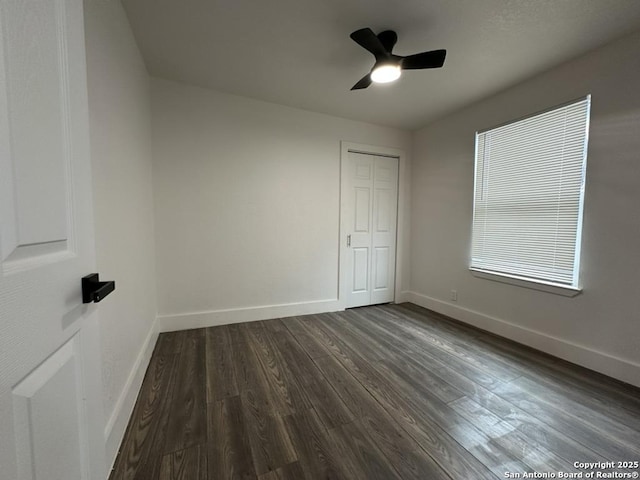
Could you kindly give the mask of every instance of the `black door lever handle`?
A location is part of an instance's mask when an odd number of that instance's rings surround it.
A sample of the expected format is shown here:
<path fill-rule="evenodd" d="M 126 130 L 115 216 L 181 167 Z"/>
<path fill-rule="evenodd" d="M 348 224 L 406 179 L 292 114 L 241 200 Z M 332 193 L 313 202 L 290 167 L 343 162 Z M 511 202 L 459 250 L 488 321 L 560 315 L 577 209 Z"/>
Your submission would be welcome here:
<path fill-rule="evenodd" d="M 115 281 L 105 281 L 103 282 L 99 281 L 99 273 L 93 273 L 82 278 L 82 293 L 83 303 L 100 302 L 105 297 L 115 290 Z"/>

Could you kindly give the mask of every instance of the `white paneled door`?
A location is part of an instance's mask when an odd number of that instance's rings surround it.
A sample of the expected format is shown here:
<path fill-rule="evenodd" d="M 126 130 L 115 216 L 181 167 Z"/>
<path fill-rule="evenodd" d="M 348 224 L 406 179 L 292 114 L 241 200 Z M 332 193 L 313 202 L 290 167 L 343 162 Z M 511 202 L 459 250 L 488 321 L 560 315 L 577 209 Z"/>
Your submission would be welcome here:
<path fill-rule="evenodd" d="M 346 284 L 346 308 L 390 302 L 394 300 L 394 292 L 396 257 L 397 206 L 398 192 L 398 158 L 353 152 L 349 151 L 342 166 L 342 240 L 344 248 L 340 248 L 347 260 L 341 264 L 344 271 L 343 277 Z"/>
<path fill-rule="evenodd" d="M 91 181 L 82 0 L 0 0 L 0 478 L 4 480 L 56 480 L 105 479 L 103 424 L 99 334 L 95 306 L 82 304 L 81 277 L 95 271 Z"/>

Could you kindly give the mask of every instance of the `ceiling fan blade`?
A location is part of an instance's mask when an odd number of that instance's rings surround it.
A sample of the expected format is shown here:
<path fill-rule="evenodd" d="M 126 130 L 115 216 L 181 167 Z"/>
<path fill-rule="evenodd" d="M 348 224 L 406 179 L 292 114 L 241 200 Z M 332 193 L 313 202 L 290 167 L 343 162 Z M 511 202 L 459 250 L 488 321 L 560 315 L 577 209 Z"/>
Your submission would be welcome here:
<path fill-rule="evenodd" d="M 371 85 L 372 82 L 370 73 L 366 75 L 356 83 L 351 89 L 352 90 L 364 89 Z"/>
<path fill-rule="evenodd" d="M 401 64 L 401 69 L 415 69 L 438 68 L 442 67 L 444 63 L 446 55 L 446 50 L 442 49 L 443 50 L 435 50 L 407 56 L 402 59 Z"/>
<path fill-rule="evenodd" d="M 353 32 L 350 36 L 354 41 L 374 55 L 378 59 L 387 57 L 388 53 L 381 41 L 373 32 L 370 28 L 363 28 Z"/>
<path fill-rule="evenodd" d="M 397 41 L 397 35 L 395 31 L 390 30 L 386 30 L 378 34 L 377 37 L 380 41 L 387 52 L 390 54 Z"/>

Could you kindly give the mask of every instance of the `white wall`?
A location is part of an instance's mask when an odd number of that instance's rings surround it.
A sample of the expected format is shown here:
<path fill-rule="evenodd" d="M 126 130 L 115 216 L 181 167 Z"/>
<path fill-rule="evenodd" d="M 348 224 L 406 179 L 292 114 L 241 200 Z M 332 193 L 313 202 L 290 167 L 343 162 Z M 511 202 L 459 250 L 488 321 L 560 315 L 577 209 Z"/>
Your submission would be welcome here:
<path fill-rule="evenodd" d="M 430 125 L 415 134 L 413 152 L 411 244 L 411 299 L 415 302 L 640 386 L 640 197 L 640 53 L 640 34 L 635 34 L 559 67 Z M 474 132 L 592 93 L 592 112 L 589 144 L 581 275 L 584 292 L 574 299 L 472 277 L 468 270 L 473 200 Z M 450 289 L 458 289 L 458 302 L 450 302 Z"/>
<path fill-rule="evenodd" d="M 94 198 L 97 262 L 101 278 L 116 281 L 116 290 L 100 304 L 103 376 L 105 398 L 107 461 L 113 461 L 135 400 L 150 351 L 155 342 L 154 324 L 156 316 L 155 263 L 151 159 L 149 78 L 120 2 L 87 0 L 85 4 L 85 19 Z"/>
<path fill-rule="evenodd" d="M 163 329 L 173 329 L 337 309 L 340 148 L 341 140 L 410 150 L 409 133 L 160 80 L 152 79 L 152 121 L 157 244 L 158 302 Z"/>

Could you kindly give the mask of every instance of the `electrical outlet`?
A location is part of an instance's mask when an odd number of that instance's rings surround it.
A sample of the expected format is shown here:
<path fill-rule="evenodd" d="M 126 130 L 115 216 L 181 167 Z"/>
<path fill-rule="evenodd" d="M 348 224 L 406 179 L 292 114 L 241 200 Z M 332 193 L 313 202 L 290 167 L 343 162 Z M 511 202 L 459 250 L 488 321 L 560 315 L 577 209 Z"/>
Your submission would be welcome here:
<path fill-rule="evenodd" d="M 453 301 L 457 301 L 458 297 L 458 293 L 457 290 L 453 289 L 451 291 L 451 300 Z"/>

